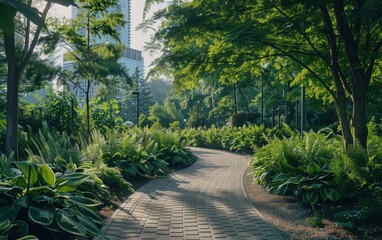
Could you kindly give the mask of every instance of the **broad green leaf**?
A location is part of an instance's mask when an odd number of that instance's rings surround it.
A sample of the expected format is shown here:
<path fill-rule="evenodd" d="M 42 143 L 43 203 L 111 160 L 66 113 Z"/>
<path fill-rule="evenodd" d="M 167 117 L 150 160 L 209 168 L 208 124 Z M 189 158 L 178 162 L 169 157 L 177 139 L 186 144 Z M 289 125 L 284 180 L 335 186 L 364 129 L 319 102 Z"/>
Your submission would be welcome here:
<path fill-rule="evenodd" d="M 28 218 L 32 221 L 38 224 L 40 224 L 44 226 L 46 226 L 50 225 L 53 220 L 54 216 L 54 214 L 49 211 L 48 210 L 35 207 L 30 206 L 28 212 Z"/>
<path fill-rule="evenodd" d="M 34 195 L 35 196 L 43 193 L 48 195 L 49 194 L 54 194 L 54 189 L 53 189 L 48 186 L 43 186 L 39 187 L 34 187 L 29 189 L 29 193 L 30 195 Z"/>
<path fill-rule="evenodd" d="M 29 185 L 32 186 L 37 182 L 38 178 L 37 176 L 36 165 L 30 162 L 22 161 L 18 162 L 16 162 L 16 164 L 25 177 L 25 178 L 27 182 L 29 178 Z M 30 170 L 30 177 L 29 174 L 29 168 Z"/>
<path fill-rule="evenodd" d="M 277 189 L 277 193 L 281 195 L 285 195 L 286 192 L 288 188 L 288 184 L 281 184 Z"/>
<path fill-rule="evenodd" d="M 322 187 L 324 185 L 320 184 L 312 184 L 310 185 L 304 185 L 302 188 L 308 191 L 313 191 L 318 189 Z"/>
<path fill-rule="evenodd" d="M 0 223 L 1 221 L 10 220 L 8 221 L 13 222 L 15 219 L 17 215 L 18 211 L 12 206 L 13 207 L 4 207 L 0 208 Z"/>
<path fill-rule="evenodd" d="M 0 222 L 0 232 L 10 227 L 10 222 L 7 218 L 5 221 Z"/>
<path fill-rule="evenodd" d="M 45 163 L 43 163 L 39 168 L 39 170 L 41 174 L 44 181 L 52 187 L 54 187 L 56 180 L 55 174 L 54 173 L 50 167 Z"/>
<path fill-rule="evenodd" d="M 72 234 L 81 236 L 85 236 L 86 232 L 86 230 L 82 224 L 76 221 L 76 220 L 69 216 L 64 212 L 59 212 L 61 213 L 57 214 L 55 219 L 57 224 L 61 227 L 61 229 L 67 232 Z"/>
<path fill-rule="evenodd" d="M 102 231 L 88 218 L 87 218 L 83 216 L 77 216 L 78 219 L 85 228 L 87 232 L 88 232 L 93 236 L 100 236 L 104 235 Z"/>
<path fill-rule="evenodd" d="M 27 235 L 28 233 L 28 224 L 26 222 L 19 220 L 17 220 L 12 223 L 11 230 L 13 237 L 14 237 L 18 239 Z"/>
<path fill-rule="evenodd" d="M 339 192 L 333 189 L 328 193 L 328 196 L 331 200 L 335 202 L 340 199 L 341 196 Z"/>
<path fill-rule="evenodd" d="M 102 203 L 98 201 L 96 201 L 92 199 L 84 197 L 71 195 L 64 195 L 67 199 L 73 201 L 74 203 L 88 207 L 95 207 L 101 205 Z"/>
<path fill-rule="evenodd" d="M 320 192 L 321 198 L 322 198 L 324 202 L 326 202 L 328 198 L 328 194 L 327 196 L 325 189 L 326 191 L 326 188 L 321 188 Z"/>
<path fill-rule="evenodd" d="M 11 179 L 11 183 L 16 186 L 22 187 L 22 189 L 26 188 L 27 186 L 27 180 L 25 176 L 17 176 Z"/>
<path fill-rule="evenodd" d="M 8 192 L 15 188 L 16 187 L 10 187 L 0 186 L 0 192 L 1 194 L 4 193 Z"/>
<path fill-rule="evenodd" d="M 72 173 L 74 174 L 66 174 L 61 177 L 57 179 L 58 185 L 58 191 L 56 192 L 72 192 L 80 185 L 86 181 L 89 177 L 89 175 L 82 174 L 76 173 Z"/>
<path fill-rule="evenodd" d="M 38 238 L 32 235 L 28 235 L 20 238 L 17 239 L 20 240 L 40 240 Z"/>
<path fill-rule="evenodd" d="M 30 203 L 29 202 L 29 196 L 23 196 L 19 198 L 14 201 L 12 206 L 18 211 L 21 207 L 25 207 L 26 208 L 28 207 Z"/>
<path fill-rule="evenodd" d="M 94 223 L 101 224 L 101 225 L 105 223 L 104 222 L 103 219 L 99 216 L 98 216 L 96 212 L 89 208 L 81 205 L 78 205 L 78 208 L 79 210 L 83 215 L 88 217 L 91 218 Z"/>
<path fill-rule="evenodd" d="M 311 199 L 310 197 L 309 203 L 310 205 L 314 205 L 318 200 L 318 194 L 317 193 L 313 193 Z"/>
<path fill-rule="evenodd" d="M 309 174 L 313 174 L 322 172 L 322 170 L 318 165 L 313 162 L 312 162 L 308 165 L 307 170 L 307 171 Z"/>
<path fill-rule="evenodd" d="M 45 195 L 38 195 L 36 196 L 32 196 L 32 200 L 38 202 L 44 202 L 53 203 L 54 200 L 52 200 L 54 199 Z"/>
<path fill-rule="evenodd" d="M 313 192 L 309 191 L 304 191 L 302 194 L 304 203 L 310 203 L 311 200 L 313 196 Z"/>
<path fill-rule="evenodd" d="M 291 177 L 287 174 L 281 173 L 277 175 L 273 178 L 272 182 L 285 181 Z"/>

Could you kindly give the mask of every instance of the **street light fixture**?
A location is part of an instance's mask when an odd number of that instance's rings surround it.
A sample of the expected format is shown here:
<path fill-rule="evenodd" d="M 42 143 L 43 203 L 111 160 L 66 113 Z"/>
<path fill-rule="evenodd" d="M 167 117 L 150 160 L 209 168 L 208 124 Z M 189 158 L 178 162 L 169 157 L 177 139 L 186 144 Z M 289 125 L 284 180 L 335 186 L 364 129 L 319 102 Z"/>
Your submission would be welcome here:
<path fill-rule="evenodd" d="M 131 93 L 134 95 L 137 95 L 137 100 L 136 109 L 137 121 L 137 125 L 138 129 L 140 127 L 139 124 L 139 114 L 140 116 L 139 107 L 140 107 L 139 104 L 139 94 L 141 94 L 137 91 Z"/>

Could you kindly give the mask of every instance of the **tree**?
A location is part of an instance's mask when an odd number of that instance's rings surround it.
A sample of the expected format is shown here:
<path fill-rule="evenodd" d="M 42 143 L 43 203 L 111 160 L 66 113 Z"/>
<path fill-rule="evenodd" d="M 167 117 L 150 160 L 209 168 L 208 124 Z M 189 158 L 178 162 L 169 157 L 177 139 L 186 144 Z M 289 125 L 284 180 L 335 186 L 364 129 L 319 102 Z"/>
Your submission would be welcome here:
<path fill-rule="evenodd" d="M 165 80 L 158 79 L 154 79 L 148 82 L 148 83 L 152 91 L 153 100 L 154 102 L 159 104 L 163 104 L 171 87 L 171 83 Z"/>
<path fill-rule="evenodd" d="M 47 15 L 52 5 L 55 3 L 66 6 L 75 5 L 73 0 L 53 0 L 45 1 L 41 12 L 31 5 L 33 1 L 29 0 L 25 3 L 14 0 L 0 0 L 0 28 L 2 35 L 7 63 L 7 119 L 6 142 L 6 154 L 9 156 L 13 151 L 15 159 L 18 159 L 18 108 L 19 102 L 18 98 L 19 84 L 25 69 L 34 51 L 42 30 L 44 28 Z M 17 17 L 25 18 L 25 22 L 21 21 L 21 29 L 16 34 L 15 30 L 16 26 L 15 22 Z M 22 51 L 17 53 L 19 43 L 22 47 Z M 21 12 L 22 16 L 16 14 Z"/>
<path fill-rule="evenodd" d="M 132 78 L 136 85 L 137 89 L 137 90 L 140 94 L 140 113 L 145 114 L 143 115 L 148 115 L 150 107 L 154 104 L 152 92 L 150 85 L 146 80 L 142 74 L 142 73 L 137 67 L 136 69 L 132 77 Z"/>
<path fill-rule="evenodd" d="M 156 122 L 157 122 L 162 126 L 166 128 L 168 128 L 173 121 L 174 123 L 174 119 L 173 117 L 170 113 L 169 114 L 165 108 L 157 103 L 156 103 L 150 108 L 150 112 L 149 119 L 155 123 Z"/>
<path fill-rule="evenodd" d="M 174 78 L 184 85 L 190 85 L 204 74 L 218 71 L 220 82 L 236 82 L 241 74 L 250 72 L 254 75 L 260 75 L 263 67 L 269 64 L 274 65 L 281 74 L 292 76 L 294 85 L 307 85 L 308 94 L 334 102 L 340 124 L 345 146 L 359 142 L 363 147 L 367 148 L 366 104 L 369 88 L 381 75 L 380 71 L 375 71 L 381 64 L 381 49 L 382 45 L 381 30 L 382 24 L 380 12 L 382 2 L 377 0 L 352 1 L 336 0 L 321 1 L 279 0 L 242 0 L 233 2 L 220 0 L 195 0 L 193 1 L 177 1 L 165 9 L 156 13 L 153 20 L 165 19 L 156 35 L 156 39 L 163 43 L 164 53 L 158 61 L 160 67 L 171 65 Z M 288 69 L 282 68 L 288 65 Z"/>
<path fill-rule="evenodd" d="M 48 41 L 45 49 L 54 50 L 57 43 L 63 43 L 69 50 L 65 57 L 67 61 L 73 61 L 75 69 L 69 80 L 85 93 L 86 123 L 88 132 L 90 132 L 90 97 L 91 84 L 102 83 L 107 84 L 108 79 L 114 76 L 117 76 L 128 79 L 127 69 L 118 62 L 125 48 L 126 47 L 116 43 L 119 41 L 119 34 L 116 27 L 126 24 L 122 13 L 110 10 L 117 5 L 119 0 L 101 0 L 93 1 L 79 0 L 78 4 L 83 8 L 70 23 L 58 24 L 51 29 L 52 31 L 43 39 Z M 85 81 L 85 87 L 81 87 L 81 81 Z M 110 42 L 104 41 L 106 37 Z"/>

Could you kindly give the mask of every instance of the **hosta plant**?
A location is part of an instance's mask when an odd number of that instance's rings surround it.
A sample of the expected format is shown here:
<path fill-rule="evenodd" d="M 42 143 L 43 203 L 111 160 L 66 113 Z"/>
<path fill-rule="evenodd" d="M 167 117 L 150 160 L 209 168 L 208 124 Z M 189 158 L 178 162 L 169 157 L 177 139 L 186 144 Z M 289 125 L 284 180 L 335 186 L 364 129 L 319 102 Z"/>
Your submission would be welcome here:
<path fill-rule="evenodd" d="M 336 151 L 335 146 L 330 142 L 334 141 L 327 136 L 311 132 L 312 133 L 306 133 L 302 139 L 298 136 L 281 139 L 275 138 L 266 146 L 256 152 L 255 159 L 250 163 L 254 170 L 254 179 L 259 183 L 265 186 L 269 192 L 282 195 L 291 194 L 296 196 L 300 202 L 313 206 L 319 202 L 324 202 L 328 200 L 336 201 L 343 197 L 345 193 L 337 183 L 334 174 L 330 172 L 330 165 Z"/>
<path fill-rule="evenodd" d="M 82 237 L 87 237 L 102 236 L 102 232 L 98 228 L 103 222 L 101 218 L 95 213 L 95 208 L 102 203 L 83 196 L 77 188 L 86 181 L 89 176 L 85 174 L 76 172 L 66 172 L 62 174 L 55 174 L 47 164 L 37 164 L 30 162 L 20 162 L 13 163 L 17 166 L 16 172 L 16 176 L 8 178 L 0 182 L 0 223 L 4 226 L 9 225 L 24 229 L 23 233 L 33 235 L 41 239 L 67 239 L 73 236 Z M 7 233 L 10 238 L 15 232 L 11 230 Z"/>
<path fill-rule="evenodd" d="M 183 167 L 191 164 L 195 162 L 195 158 L 192 154 L 186 147 L 186 141 L 181 139 L 179 132 L 173 132 L 168 130 L 161 131 L 157 130 L 153 132 L 152 138 L 158 145 L 158 149 L 160 158 L 164 160 L 168 163 L 170 167 Z"/>

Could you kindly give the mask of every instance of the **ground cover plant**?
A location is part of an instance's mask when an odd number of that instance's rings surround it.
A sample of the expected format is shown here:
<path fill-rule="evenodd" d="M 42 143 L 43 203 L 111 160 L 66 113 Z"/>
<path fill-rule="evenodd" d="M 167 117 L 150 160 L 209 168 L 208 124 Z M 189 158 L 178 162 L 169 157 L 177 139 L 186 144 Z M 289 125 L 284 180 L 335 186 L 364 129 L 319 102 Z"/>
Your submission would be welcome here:
<path fill-rule="evenodd" d="M 188 128 L 180 130 L 180 134 L 190 146 L 194 146 L 225 150 L 243 153 L 252 154 L 256 152 L 256 150 L 266 145 L 270 137 L 275 137 L 290 136 L 294 132 L 286 124 L 282 124 L 280 129 L 276 128 L 265 128 L 264 125 L 246 125 L 242 127 L 225 127 L 219 128 L 213 127 L 208 129 L 198 128 Z"/>
<path fill-rule="evenodd" d="M 254 180 L 263 185 L 270 193 L 282 195 L 293 195 L 301 204 L 310 206 L 314 212 L 314 216 L 306 220 L 314 226 L 323 226 L 322 219 L 328 219 L 335 222 L 338 226 L 347 228 L 361 235 L 372 237 L 380 231 L 379 220 L 382 215 L 382 196 L 381 192 L 382 176 L 382 163 L 381 159 L 382 139 L 377 135 L 376 126 L 372 121 L 369 125 L 368 151 L 364 149 L 358 144 L 347 146 L 346 155 L 342 138 L 334 134 L 330 131 L 318 133 L 311 132 L 305 133 L 303 137 L 296 136 L 280 139 L 276 138 L 269 140 L 268 145 L 258 150 L 251 165 L 254 170 Z"/>
<path fill-rule="evenodd" d="M 113 195 L 124 196 L 134 191 L 131 181 L 154 178 L 160 176 L 165 176 L 174 169 L 187 166 L 195 162 L 195 158 L 186 147 L 178 132 L 167 130 L 143 128 L 123 129 L 122 125 L 118 130 L 103 128 L 103 133 L 95 129 L 89 138 L 80 135 L 75 137 L 70 136 L 49 127 L 47 123 L 43 123 L 42 128 L 35 132 L 31 131 L 21 133 L 22 144 L 25 150 L 21 151 L 25 161 L 13 161 L 3 155 L 0 159 L 0 231 L 0 238 L 18 238 L 23 237 L 36 238 L 48 236 L 52 239 L 66 239 L 76 237 L 86 237 L 103 236 L 99 229 L 103 223 L 103 219 L 98 213 L 103 206 L 111 205 L 110 199 Z"/>

